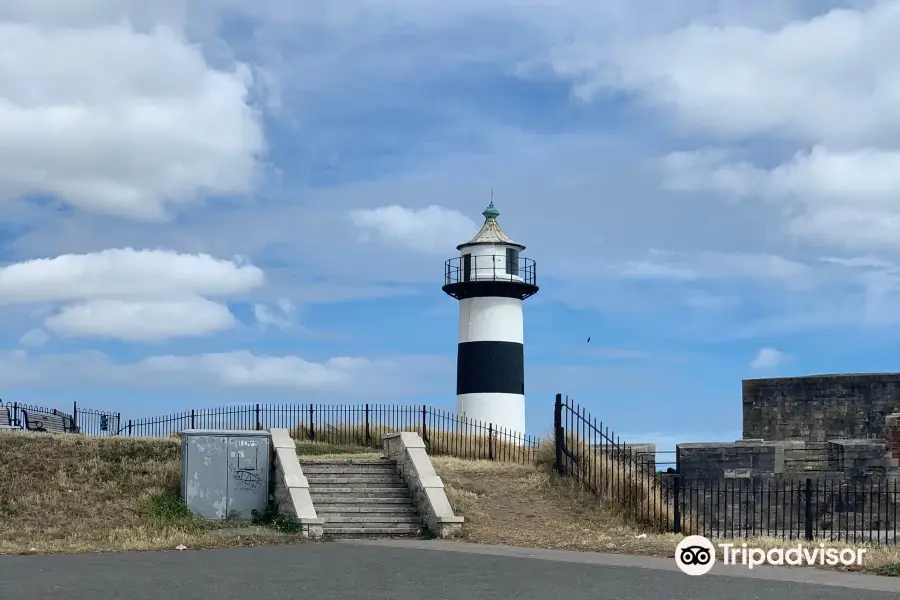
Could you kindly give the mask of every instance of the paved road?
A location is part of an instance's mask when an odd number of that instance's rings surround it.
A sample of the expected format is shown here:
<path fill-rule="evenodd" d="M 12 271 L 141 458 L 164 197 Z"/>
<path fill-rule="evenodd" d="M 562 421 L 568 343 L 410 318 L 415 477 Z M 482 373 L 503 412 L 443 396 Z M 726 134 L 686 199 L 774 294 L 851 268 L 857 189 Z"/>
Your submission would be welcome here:
<path fill-rule="evenodd" d="M 162 597 L 183 600 L 298 600 L 303 598 L 348 600 L 352 598 L 398 600 L 589 600 L 875 600 L 900 598 L 900 582 L 890 579 L 784 569 L 756 573 L 753 578 L 718 574 L 691 578 L 673 569 L 672 561 L 590 554 L 482 547 L 440 542 L 359 544 L 344 542 L 290 546 L 178 552 L 104 554 L 65 556 L 0 557 L 0 597 L 4 600 L 39 600 L 53 598 L 72 600 L 157 600 Z"/>

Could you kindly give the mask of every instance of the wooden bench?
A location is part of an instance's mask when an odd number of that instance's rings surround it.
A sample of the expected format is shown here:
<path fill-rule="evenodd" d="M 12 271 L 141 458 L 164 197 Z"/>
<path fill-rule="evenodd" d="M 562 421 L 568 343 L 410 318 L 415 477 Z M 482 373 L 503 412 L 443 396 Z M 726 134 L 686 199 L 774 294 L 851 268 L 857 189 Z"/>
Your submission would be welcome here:
<path fill-rule="evenodd" d="M 29 431 L 56 433 L 77 433 L 78 429 L 74 425 L 71 418 L 65 415 L 22 410 L 24 418 L 25 429 Z"/>

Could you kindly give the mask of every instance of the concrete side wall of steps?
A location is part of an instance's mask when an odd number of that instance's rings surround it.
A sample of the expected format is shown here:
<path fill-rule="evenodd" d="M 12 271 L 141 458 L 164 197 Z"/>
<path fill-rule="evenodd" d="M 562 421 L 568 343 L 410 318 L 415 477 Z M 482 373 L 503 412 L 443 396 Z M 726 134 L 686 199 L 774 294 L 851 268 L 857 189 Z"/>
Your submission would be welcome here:
<path fill-rule="evenodd" d="M 415 504 L 422 516 L 426 527 L 431 533 L 440 538 L 450 537 L 461 529 L 464 517 L 455 515 L 444 490 L 443 482 L 434 469 L 431 461 L 427 454 L 424 441 L 416 432 L 399 432 L 383 436 L 384 457 L 395 462 L 399 473 L 407 483 Z"/>
<path fill-rule="evenodd" d="M 309 489 L 309 483 L 303 472 L 296 453 L 296 445 L 286 428 L 270 429 L 273 453 L 272 468 L 272 479 L 274 483 L 274 505 L 279 514 L 287 514 L 297 518 L 301 525 L 301 532 L 304 537 L 319 538 L 323 536 L 323 519 L 319 518 L 313 505 Z"/>

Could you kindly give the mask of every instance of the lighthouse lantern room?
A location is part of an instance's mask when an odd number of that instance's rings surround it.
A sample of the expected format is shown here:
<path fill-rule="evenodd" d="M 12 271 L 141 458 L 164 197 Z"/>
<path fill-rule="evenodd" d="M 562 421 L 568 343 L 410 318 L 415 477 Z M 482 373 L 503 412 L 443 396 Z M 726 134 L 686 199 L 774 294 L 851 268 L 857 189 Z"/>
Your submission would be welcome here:
<path fill-rule="evenodd" d="M 457 358 L 457 392 L 458 414 L 494 426 L 511 433 L 525 433 L 524 352 L 523 300 L 538 292 L 535 261 L 521 256 L 525 246 L 510 239 L 498 224 L 499 213 L 492 201 L 483 213 L 485 220 L 481 230 L 469 241 L 458 246 L 459 256 L 446 261 L 444 292 L 459 301 L 458 353 Z"/>

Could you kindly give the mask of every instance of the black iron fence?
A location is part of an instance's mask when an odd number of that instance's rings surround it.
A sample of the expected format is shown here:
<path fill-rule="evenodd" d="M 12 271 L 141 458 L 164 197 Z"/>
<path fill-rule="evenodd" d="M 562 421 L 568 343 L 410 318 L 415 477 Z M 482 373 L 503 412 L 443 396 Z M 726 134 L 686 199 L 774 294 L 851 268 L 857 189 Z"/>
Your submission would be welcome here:
<path fill-rule="evenodd" d="M 771 476 L 767 478 L 676 480 L 682 518 L 675 531 L 720 538 L 767 537 L 813 541 L 840 541 L 852 543 L 895 544 L 898 540 L 898 487 L 896 479 L 884 476 L 857 478 L 826 477 L 789 479 L 782 476 Z"/>
<path fill-rule="evenodd" d="M 801 475 L 770 474 L 744 478 L 685 478 L 674 468 L 649 459 L 652 450 L 638 444 L 627 444 L 569 399 L 557 394 L 554 417 L 556 470 L 560 475 L 574 479 L 599 500 L 621 510 L 636 521 L 655 530 L 717 538 L 770 537 L 811 541 L 886 544 L 898 543 L 898 508 L 900 497 L 897 477 L 886 476 L 809 478 Z"/>
<path fill-rule="evenodd" d="M 89 410 L 73 407 L 81 434 L 97 436 L 169 437 L 185 429 L 216 429 L 259 430 L 273 428 L 288 428 L 293 439 L 336 445 L 381 448 L 383 434 L 402 431 L 416 431 L 422 436 L 431 454 L 511 462 L 533 462 L 540 444 L 539 438 L 503 429 L 494 425 L 458 416 L 450 412 L 425 405 L 396 405 L 374 404 L 349 405 L 299 404 L 289 405 L 252 404 L 184 411 L 161 416 L 126 420 L 118 413 Z"/>
<path fill-rule="evenodd" d="M 620 510 L 629 517 L 658 531 L 670 531 L 677 519 L 677 503 L 673 503 L 674 491 L 671 474 L 657 471 L 656 453 L 645 446 L 628 444 L 601 422 L 592 417 L 585 408 L 557 393 L 554 412 L 555 469 L 559 475 L 572 478 L 610 507 Z"/>

